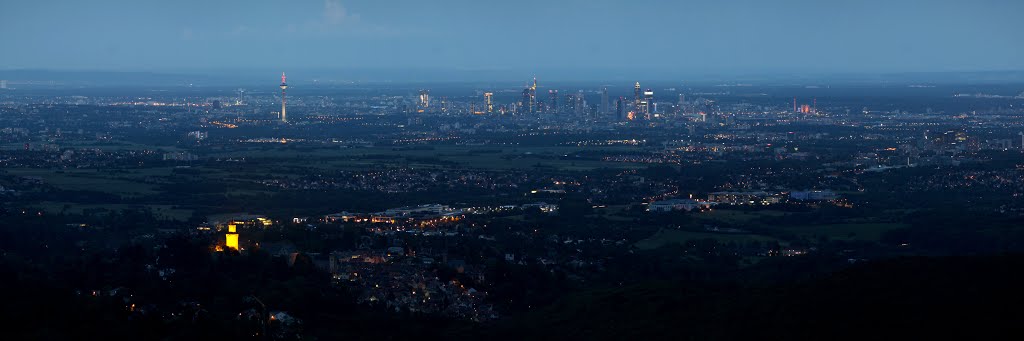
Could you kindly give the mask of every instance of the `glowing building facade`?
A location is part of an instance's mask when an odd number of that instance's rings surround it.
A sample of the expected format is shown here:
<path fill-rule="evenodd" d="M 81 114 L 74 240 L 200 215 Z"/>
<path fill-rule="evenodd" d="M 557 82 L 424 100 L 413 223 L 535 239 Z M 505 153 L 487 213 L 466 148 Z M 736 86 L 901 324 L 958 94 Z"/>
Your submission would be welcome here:
<path fill-rule="evenodd" d="M 429 90 L 420 90 L 419 95 L 419 106 L 420 110 L 429 110 L 431 99 Z"/>
<path fill-rule="evenodd" d="M 228 224 L 228 231 L 225 236 L 226 240 L 225 241 L 225 245 L 227 249 L 239 250 L 239 241 L 236 224 Z"/>

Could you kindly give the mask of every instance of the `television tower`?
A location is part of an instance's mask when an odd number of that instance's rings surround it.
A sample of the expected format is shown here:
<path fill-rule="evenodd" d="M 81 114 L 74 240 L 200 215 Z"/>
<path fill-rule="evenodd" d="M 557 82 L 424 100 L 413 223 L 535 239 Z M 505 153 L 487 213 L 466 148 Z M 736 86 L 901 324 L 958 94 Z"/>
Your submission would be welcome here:
<path fill-rule="evenodd" d="M 282 72 L 280 88 L 281 90 L 281 97 L 282 101 L 281 114 L 281 121 L 287 124 L 286 107 L 286 91 L 287 87 L 286 80 L 286 76 L 284 72 Z"/>

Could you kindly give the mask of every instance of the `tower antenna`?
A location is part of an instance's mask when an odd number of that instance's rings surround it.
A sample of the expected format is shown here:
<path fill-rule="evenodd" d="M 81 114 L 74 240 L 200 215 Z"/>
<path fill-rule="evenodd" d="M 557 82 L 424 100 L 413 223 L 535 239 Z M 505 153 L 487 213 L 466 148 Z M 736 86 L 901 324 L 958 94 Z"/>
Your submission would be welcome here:
<path fill-rule="evenodd" d="M 286 88 L 287 90 L 286 76 L 284 72 L 282 72 L 280 88 L 281 90 L 281 97 L 282 101 L 281 106 L 281 121 L 287 124 L 286 105 Z"/>

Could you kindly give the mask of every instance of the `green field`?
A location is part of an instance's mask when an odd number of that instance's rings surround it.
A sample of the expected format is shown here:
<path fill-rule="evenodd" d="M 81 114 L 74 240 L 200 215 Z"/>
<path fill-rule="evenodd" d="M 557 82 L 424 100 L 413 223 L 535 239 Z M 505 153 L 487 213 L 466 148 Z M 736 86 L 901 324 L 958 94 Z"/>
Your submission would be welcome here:
<path fill-rule="evenodd" d="M 850 223 L 846 224 L 839 224 L 817 225 L 785 227 L 779 229 L 796 234 L 798 236 L 810 239 L 818 239 L 823 238 L 833 240 L 848 240 L 875 241 L 879 240 L 886 231 L 907 227 L 907 225 L 899 223 Z"/>
<path fill-rule="evenodd" d="M 765 242 L 778 240 L 773 237 L 751 234 L 714 233 L 708 232 L 698 232 L 678 230 L 662 229 L 653 235 L 634 244 L 638 248 L 644 250 L 655 249 L 666 245 L 675 244 L 681 244 L 691 240 L 713 239 L 720 242 L 745 242 L 756 241 Z"/>
<path fill-rule="evenodd" d="M 119 178 L 121 176 L 94 170 L 71 170 L 23 169 L 6 169 L 7 174 L 18 176 L 33 176 L 42 178 L 44 183 L 64 190 L 81 191 L 96 191 L 128 196 L 152 194 L 156 193 L 155 186 L 151 184 Z"/>
<path fill-rule="evenodd" d="M 775 240 L 781 242 L 799 239 L 816 240 L 855 241 L 876 242 L 888 231 L 908 227 L 904 224 L 866 219 L 853 219 L 845 220 L 841 223 L 827 224 L 792 225 L 766 225 L 757 219 L 764 217 L 775 217 L 794 213 L 768 210 L 754 211 L 714 210 L 714 211 L 695 214 L 697 222 L 729 224 L 742 229 L 747 228 L 761 232 L 751 233 L 720 233 L 662 229 L 650 237 L 634 244 L 640 249 L 651 249 L 674 243 L 683 243 L 689 240 L 712 239 L 724 242 L 763 241 Z"/>
<path fill-rule="evenodd" d="M 232 150 L 200 155 L 205 161 L 195 162 L 187 171 L 163 164 L 155 164 L 149 167 L 105 169 L 11 168 L 2 170 L 8 184 L 17 184 L 19 177 L 39 177 L 44 181 L 42 186 L 33 187 L 30 191 L 46 192 L 51 190 L 97 192 L 115 195 L 119 200 L 101 199 L 109 202 L 85 201 L 73 198 L 64 198 L 54 193 L 47 194 L 43 202 L 35 202 L 36 208 L 52 213 L 81 213 L 103 207 L 117 210 L 149 206 L 158 216 L 168 219 L 184 220 L 191 216 L 193 209 L 210 209 L 209 204 L 201 207 L 184 203 L 182 209 L 171 209 L 162 188 L 174 188 L 179 185 L 195 185 L 198 193 L 254 198 L 271 196 L 278 190 L 260 185 L 256 181 L 273 177 L 296 177 L 313 174 L 330 174 L 336 171 L 359 171 L 394 168 L 453 169 L 469 169 L 490 172 L 541 169 L 552 172 L 571 172 L 592 170 L 602 168 L 644 168 L 647 164 L 640 164 L 586 160 L 569 156 L 581 152 L 636 152 L 636 147 L 604 146 L 581 147 L 571 146 L 539 147 L 501 146 L 458 146 L 454 145 L 348 148 L 288 144 L 248 146 Z M 106 149 L 156 149 L 151 146 L 112 143 L 94 146 Z M 217 159 L 244 160 L 241 162 L 218 162 Z M 74 147 L 93 147 L 87 143 Z M 213 188 L 208 192 L 203 192 L 205 188 Z M 625 221 L 632 218 L 616 218 Z"/>
<path fill-rule="evenodd" d="M 452 167 L 491 170 L 530 169 L 539 167 L 567 171 L 583 171 L 601 168 L 618 168 L 627 169 L 644 167 L 647 165 L 617 162 L 607 162 L 595 160 L 562 159 L 567 155 L 579 152 L 636 152 L 637 148 L 604 146 L 594 147 L 561 146 L 557 147 L 500 147 L 439 145 L 424 149 L 410 149 L 388 146 L 360 148 L 300 148 L 278 147 L 265 149 L 252 149 L 212 154 L 208 156 L 226 158 L 244 158 L 279 164 L 300 164 L 306 167 L 340 169 L 363 169 L 367 167 L 380 166 L 393 167 L 398 166 L 452 168 Z"/>
<path fill-rule="evenodd" d="M 164 219 L 182 221 L 188 220 L 192 215 L 192 210 L 176 208 L 176 206 L 170 205 L 141 205 L 119 204 L 88 204 L 57 202 L 41 202 L 41 203 L 28 206 L 50 214 L 82 214 L 90 210 L 102 209 L 111 211 L 132 210 L 143 208 L 151 210 L 156 217 L 160 219 Z"/>
<path fill-rule="evenodd" d="M 703 220 L 716 221 L 731 224 L 742 224 L 749 223 L 757 219 L 764 217 L 774 217 L 787 215 L 789 213 L 786 212 L 770 210 L 748 211 L 727 210 L 719 209 L 713 209 L 708 212 L 704 212 L 694 215 L 699 219 Z"/>
<path fill-rule="evenodd" d="M 889 222 L 892 214 L 888 214 L 882 217 L 866 217 L 845 219 L 840 223 L 785 226 L 766 225 L 758 219 L 766 217 L 775 217 L 798 214 L 771 210 L 743 211 L 717 209 L 709 212 L 700 213 L 694 216 L 699 220 L 710 222 L 718 222 L 737 226 L 741 228 L 745 226 L 784 232 L 794 235 L 799 238 L 814 239 L 877 241 L 886 231 L 907 227 L 903 224 Z"/>
<path fill-rule="evenodd" d="M 180 149 L 176 147 L 167 145 L 155 146 L 123 141 L 108 141 L 104 142 L 96 141 L 63 141 L 59 144 L 61 148 L 87 149 L 97 149 L 105 151 L 151 150 L 162 150 L 166 152 L 179 151 Z M 24 148 L 24 143 L 8 143 L 4 144 L 0 144 L 0 150 L 20 150 Z M 34 147 L 39 144 L 33 143 Z"/>

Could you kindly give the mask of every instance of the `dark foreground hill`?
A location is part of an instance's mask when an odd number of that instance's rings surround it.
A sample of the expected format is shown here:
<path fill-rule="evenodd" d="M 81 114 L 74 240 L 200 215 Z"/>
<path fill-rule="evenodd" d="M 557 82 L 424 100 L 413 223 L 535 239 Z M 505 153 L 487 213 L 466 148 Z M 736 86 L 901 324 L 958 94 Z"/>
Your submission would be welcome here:
<path fill-rule="evenodd" d="M 54 265 L 46 267 L 7 256 L 0 263 L 0 292 L 5 292 L 4 309 L 0 310 L 0 334 L 5 339 L 236 339 L 252 337 L 252 328 L 242 316 L 247 303 L 238 299 L 251 292 L 303 318 L 304 323 L 289 339 L 346 340 L 452 339 L 463 340 L 632 340 L 668 339 L 717 340 L 896 339 L 1017 339 L 1024 334 L 1024 291 L 1024 255 L 900 258 L 859 263 L 836 270 L 809 270 L 801 274 L 782 268 L 761 267 L 714 279 L 648 282 L 568 293 L 553 304 L 482 325 L 372 309 L 352 304 L 351 298 L 311 268 L 288 267 L 260 254 L 214 261 L 200 249 L 161 258 L 188 261 L 177 268 L 194 275 L 177 280 L 152 283 L 129 261 L 137 256 L 130 249 L 121 251 L 122 262 L 80 261 L 79 269 Z M 97 294 L 79 289 L 86 283 L 101 283 L 104 278 L 131 285 L 125 289 L 105 288 Z M 130 305 L 145 298 L 151 304 Z M 131 290 L 131 295 L 112 293 L 117 291 Z"/>
<path fill-rule="evenodd" d="M 1024 255 L 934 258 L 903 258 L 860 264 L 816 279 L 778 283 L 767 286 L 726 285 L 718 286 L 689 286 L 685 283 L 662 283 L 593 291 L 572 295 L 552 306 L 475 331 L 489 339 L 583 339 L 587 340 L 662 339 L 740 339 L 744 340 L 765 339 L 893 339 L 897 337 L 955 339 L 1017 338 L 1023 335 L 1024 276 L 1019 272 L 1024 264 Z"/>

